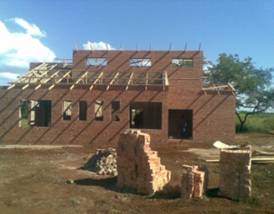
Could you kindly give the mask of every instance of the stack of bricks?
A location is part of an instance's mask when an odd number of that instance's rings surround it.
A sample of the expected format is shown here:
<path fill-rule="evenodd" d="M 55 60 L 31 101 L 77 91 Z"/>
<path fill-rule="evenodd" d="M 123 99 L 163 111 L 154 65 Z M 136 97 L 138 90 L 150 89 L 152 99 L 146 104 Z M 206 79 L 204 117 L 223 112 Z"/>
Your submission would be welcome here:
<path fill-rule="evenodd" d="M 162 191 L 165 186 L 167 185 L 170 180 L 171 176 L 171 171 L 166 170 L 165 166 L 161 164 L 160 159 L 158 156 L 157 152 L 152 150 L 150 146 L 150 135 L 143 133 L 138 130 L 132 130 L 128 129 L 123 133 L 120 136 L 117 149 L 117 163 L 118 177 L 117 186 L 120 188 L 125 188 L 134 190 L 142 194 L 151 194 Z"/>
<path fill-rule="evenodd" d="M 201 171 L 199 171 L 198 166 L 195 166 L 183 165 L 183 173 L 181 183 L 181 198 L 185 199 L 198 198 L 202 198 L 204 190 L 204 183 L 205 173 Z"/>
<path fill-rule="evenodd" d="M 251 195 L 251 148 L 239 150 L 222 150 L 220 154 L 220 172 L 219 195 L 230 198 L 234 200 L 241 200 L 249 198 Z"/>

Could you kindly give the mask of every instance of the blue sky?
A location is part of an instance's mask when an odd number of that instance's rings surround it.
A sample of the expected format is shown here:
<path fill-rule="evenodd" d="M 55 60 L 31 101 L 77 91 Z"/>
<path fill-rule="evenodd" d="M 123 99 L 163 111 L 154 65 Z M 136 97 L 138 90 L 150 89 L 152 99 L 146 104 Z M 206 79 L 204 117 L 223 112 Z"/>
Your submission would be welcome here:
<path fill-rule="evenodd" d="M 242 58 L 250 56 L 258 66 L 267 67 L 274 67 L 274 1 L 270 0 L 188 0 L 114 0 L 96 1 L 80 0 L 76 1 L 64 0 L 23 0 L 0 0 L 0 84 L 5 84 L 18 74 L 24 74 L 27 70 L 26 64 L 32 61 L 52 61 L 54 57 L 63 58 L 72 58 L 72 49 L 81 48 L 89 41 L 94 42 L 92 48 L 100 41 L 108 43 L 114 48 L 133 49 L 148 49 L 150 45 L 152 49 L 168 49 L 171 42 L 173 49 L 184 49 L 186 43 L 188 49 L 198 49 L 200 42 L 206 58 L 213 61 L 217 58 L 218 54 L 223 52 L 234 54 L 239 54 Z M 29 47 L 31 51 L 27 52 Z"/>

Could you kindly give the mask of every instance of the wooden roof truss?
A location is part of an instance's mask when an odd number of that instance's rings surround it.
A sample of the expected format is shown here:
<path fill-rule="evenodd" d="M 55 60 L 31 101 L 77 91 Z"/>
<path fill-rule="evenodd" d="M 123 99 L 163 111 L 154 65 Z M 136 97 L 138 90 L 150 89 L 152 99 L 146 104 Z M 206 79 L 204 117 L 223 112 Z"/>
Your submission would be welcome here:
<path fill-rule="evenodd" d="M 32 87 L 36 90 L 42 87 L 45 87 L 51 90 L 57 86 L 67 86 L 71 90 L 77 87 L 81 87 L 83 86 L 87 87 L 91 90 L 98 85 L 104 86 L 107 91 L 114 86 L 123 86 L 126 91 L 132 86 L 143 86 L 147 90 L 149 86 L 159 86 L 163 88 L 163 91 L 168 85 L 168 77 L 166 72 L 144 72 L 134 71 L 130 72 L 94 71 L 90 71 L 78 72 L 80 73 L 78 77 L 73 77 L 72 73 L 71 68 L 65 64 L 60 67 L 60 63 L 42 63 L 29 71 L 26 75 L 19 78 L 10 85 L 8 89 L 14 88 L 15 86 L 19 87 L 23 90 Z"/>
<path fill-rule="evenodd" d="M 232 85 L 228 83 L 227 85 L 214 85 L 206 87 L 203 87 L 202 90 L 204 93 L 205 94 L 207 95 L 208 92 L 212 92 L 217 93 L 220 95 L 223 92 L 231 92 L 235 97 L 235 89 Z"/>

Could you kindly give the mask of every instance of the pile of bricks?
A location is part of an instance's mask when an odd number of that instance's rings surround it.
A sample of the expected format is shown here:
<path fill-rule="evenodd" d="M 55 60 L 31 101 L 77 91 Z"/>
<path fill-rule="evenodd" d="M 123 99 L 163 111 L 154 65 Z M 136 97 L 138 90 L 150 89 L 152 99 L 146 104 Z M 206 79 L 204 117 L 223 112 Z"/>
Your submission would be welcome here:
<path fill-rule="evenodd" d="M 230 198 L 234 200 L 240 200 L 249 198 L 251 195 L 251 149 L 250 147 L 246 149 L 232 150 L 222 150 L 220 154 L 220 177 L 219 190 L 220 188 L 219 194 L 226 197 Z"/>
<path fill-rule="evenodd" d="M 204 172 L 199 170 L 198 167 L 199 166 L 195 166 L 183 165 L 183 171 L 181 183 L 181 198 L 184 199 L 198 198 L 202 198 L 204 190 L 204 186 L 205 174 Z"/>
<path fill-rule="evenodd" d="M 117 184 L 119 188 L 125 188 L 134 190 L 142 194 L 152 194 L 163 190 L 170 180 L 171 176 L 171 172 L 166 169 L 164 165 L 162 165 L 158 156 L 157 152 L 152 150 L 150 146 L 150 135 L 143 133 L 138 130 L 131 130 L 130 129 L 122 133 L 119 140 L 117 150 L 117 161 L 118 179 Z"/>
<path fill-rule="evenodd" d="M 95 172 L 99 175 L 108 175 L 117 176 L 117 163 L 116 165 L 117 155 L 116 150 L 112 148 L 107 148 L 105 149 L 97 149 L 96 152 L 88 161 L 82 168 L 83 169 Z"/>

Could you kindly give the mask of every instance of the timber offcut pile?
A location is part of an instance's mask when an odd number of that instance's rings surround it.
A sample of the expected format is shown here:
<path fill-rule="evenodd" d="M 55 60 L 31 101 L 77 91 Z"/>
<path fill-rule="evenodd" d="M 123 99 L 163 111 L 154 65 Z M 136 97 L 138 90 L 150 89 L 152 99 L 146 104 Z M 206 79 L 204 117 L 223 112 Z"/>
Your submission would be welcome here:
<path fill-rule="evenodd" d="M 117 176 L 117 161 L 116 163 L 117 155 L 116 150 L 113 148 L 108 148 L 106 149 L 97 149 L 96 152 L 88 161 L 82 168 L 83 169 L 95 172 L 99 175 L 108 175 Z"/>

